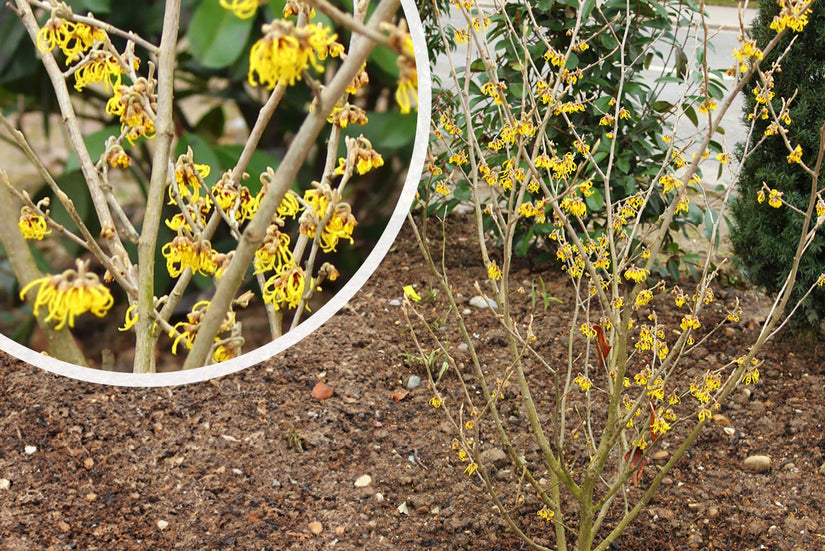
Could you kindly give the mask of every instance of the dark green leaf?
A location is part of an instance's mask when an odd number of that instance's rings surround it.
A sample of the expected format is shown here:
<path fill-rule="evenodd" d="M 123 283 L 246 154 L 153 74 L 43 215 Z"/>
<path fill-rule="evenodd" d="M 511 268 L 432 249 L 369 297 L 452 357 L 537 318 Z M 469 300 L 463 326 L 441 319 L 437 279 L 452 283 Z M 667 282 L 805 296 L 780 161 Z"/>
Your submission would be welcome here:
<path fill-rule="evenodd" d="M 218 2 L 210 1 L 205 1 L 200 3 L 193 16 L 187 34 L 191 51 L 198 62 L 205 67 L 213 69 L 225 68 L 233 64 L 243 52 L 253 24 L 254 18 L 244 20 L 237 17 L 228 10 L 221 7 Z"/>
<path fill-rule="evenodd" d="M 370 112 L 368 116 L 369 122 L 364 126 L 348 126 L 343 134 L 356 137 L 362 134 L 369 136 L 375 149 L 384 152 L 388 150 L 397 150 L 410 145 L 414 142 L 416 131 L 416 118 L 415 114 L 402 115 L 397 112 Z"/>
<path fill-rule="evenodd" d="M 69 0 L 67 2 L 75 13 L 84 14 L 88 12 L 91 12 L 97 15 L 103 15 L 111 12 L 111 0 Z"/>
<path fill-rule="evenodd" d="M 691 105 L 683 104 L 683 110 L 685 114 L 696 127 L 698 127 L 699 123 L 697 114 L 695 110 Z"/>
<path fill-rule="evenodd" d="M 654 111 L 659 112 L 668 112 L 675 106 L 671 103 L 663 100 L 659 100 L 652 103 L 651 107 Z"/>

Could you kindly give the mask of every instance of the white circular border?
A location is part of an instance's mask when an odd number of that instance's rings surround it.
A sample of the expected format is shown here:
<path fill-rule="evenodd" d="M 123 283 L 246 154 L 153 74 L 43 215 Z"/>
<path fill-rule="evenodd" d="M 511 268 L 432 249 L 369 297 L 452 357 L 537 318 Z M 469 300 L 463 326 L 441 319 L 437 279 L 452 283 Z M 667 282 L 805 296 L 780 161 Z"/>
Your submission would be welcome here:
<path fill-rule="evenodd" d="M 80 366 L 55 359 L 36 352 L 0 334 L 0 349 L 23 361 L 53 373 L 88 382 L 112 385 L 136 387 L 153 387 L 179 385 L 203 381 L 233 373 L 262 362 L 283 351 L 310 334 L 341 309 L 366 282 L 386 255 L 398 234 L 411 207 L 423 169 L 428 141 L 431 113 L 431 83 L 429 59 L 423 27 L 414 0 L 400 0 L 413 42 L 418 73 L 418 109 L 415 144 L 404 186 L 398 202 L 385 230 L 364 262 L 352 277 L 334 297 L 298 327 L 266 345 L 231 360 L 195 369 L 165 373 L 139 374 L 110 372 Z"/>

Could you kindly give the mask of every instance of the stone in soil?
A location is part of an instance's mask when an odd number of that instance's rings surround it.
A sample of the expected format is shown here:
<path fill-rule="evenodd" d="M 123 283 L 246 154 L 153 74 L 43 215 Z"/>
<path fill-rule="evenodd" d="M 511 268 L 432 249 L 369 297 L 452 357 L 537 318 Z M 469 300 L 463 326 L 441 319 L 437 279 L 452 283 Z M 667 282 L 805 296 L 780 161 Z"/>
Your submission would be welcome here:
<path fill-rule="evenodd" d="M 320 535 L 323 531 L 323 526 L 321 522 L 317 521 L 313 521 L 308 524 L 308 527 L 311 533 L 315 535 Z"/>
<path fill-rule="evenodd" d="M 493 309 L 493 310 L 497 310 L 498 306 L 495 300 L 490 298 L 486 299 L 482 296 L 478 295 L 471 298 L 469 301 L 470 306 L 480 309 L 485 309 L 489 307 Z"/>
<path fill-rule="evenodd" d="M 364 474 L 357 479 L 356 480 L 354 484 L 356 488 L 362 488 L 367 486 L 371 484 L 372 480 L 372 478 L 368 475 Z"/>
<path fill-rule="evenodd" d="M 312 397 L 322 401 L 328 399 L 332 396 L 334 391 L 332 387 L 323 382 L 319 381 L 314 387 L 311 393 Z"/>
<path fill-rule="evenodd" d="M 770 471 L 771 467 L 771 458 L 764 455 L 754 455 L 746 458 L 743 463 L 744 468 L 747 470 L 759 473 L 764 473 Z"/>
<path fill-rule="evenodd" d="M 499 448 L 490 448 L 481 452 L 479 459 L 484 465 L 492 465 L 499 467 L 506 465 L 508 461 L 507 453 Z"/>

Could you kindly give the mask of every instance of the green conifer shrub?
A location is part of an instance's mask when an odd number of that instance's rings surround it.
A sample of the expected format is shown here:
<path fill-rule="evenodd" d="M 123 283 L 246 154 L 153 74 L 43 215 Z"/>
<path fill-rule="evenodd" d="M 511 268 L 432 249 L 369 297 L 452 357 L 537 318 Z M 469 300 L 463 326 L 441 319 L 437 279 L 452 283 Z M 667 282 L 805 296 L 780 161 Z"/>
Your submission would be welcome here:
<path fill-rule="evenodd" d="M 797 164 L 788 161 L 789 152 L 780 135 L 764 136 L 772 120 L 762 118 L 762 105 L 758 104 L 754 90 L 760 81 L 755 80 L 743 90 L 747 95 L 744 110 L 745 123 L 753 126 L 748 149 L 764 138 L 764 142 L 744 161 L 731 208 L 732 221 L 731 238 L 736 258 L 747 280 L 774 296 L 779 292 L 792 263 L 804 218 L 787 206 L 772 208 L 767 201 L 759 202 L 758 195 L 764 184 L 782 193 L 783 200 L 804 212 L 808 208 L 812 178 Z M 789 110 L 790 124 L 783 122 L 789 142 L 794 147 L 799 144 L 803 152 L 802 161 L 811 167 L 815 166 L 820 146 L 820 130 L 825 120 L 825 5 L 814 1 L 808 24 L 801 33 L 788 33 L 781 44 L 760 63 L 764 71 L 768 71 L 793 38 L 798 42 L 782 60 L 781 72 L 773 72 L 773 107 L 778 115 L 782 107 L 780 99 L 798 93 Z M 803 256 L 790 304 L 795 304 L 811 287 L 825 270 L 825 237 L 818 235 Z M 819 286 L 805 299 L 792 319 L 792 326 L 798 331 L 815 329 L 825 317 L 825 287 Z M 776 33 L 769 25 L 780 8 L 775 0 L 761 0 L 759 14 L 750 32 L 759 47 L 763 48 Z M 820 198 L 824 186 L 820 183 Z"/>

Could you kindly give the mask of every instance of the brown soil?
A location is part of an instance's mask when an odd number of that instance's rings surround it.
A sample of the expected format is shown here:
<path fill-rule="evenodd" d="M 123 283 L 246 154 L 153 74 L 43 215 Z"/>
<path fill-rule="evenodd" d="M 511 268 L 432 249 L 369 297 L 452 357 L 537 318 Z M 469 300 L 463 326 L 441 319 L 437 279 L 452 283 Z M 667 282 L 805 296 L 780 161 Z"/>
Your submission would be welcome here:
<path fill-rule="evenodd" d="M 404 352 L 414 352 L 400 309 L 389 302 L 401 298 L 401 285 L 417 283 L 422 293 L 431 283 L 406 228 L 383 264 L 350 304 L 310 337 L 272 360 L 218 380 L 175 388 L 134 389 L 99 386 L 55 376 L 5 356 L 0 357 L 0 480 L 0 549 L 447 549 L 503 550 L 524 548 L 499 520 L 476 477 L 468 477 L 450 447 L 452 436 L 442 414 L 430 406 L 426 382 L 396 403 L 391 394 L 404 388 L 411 374 L 427 378 L 419 363 L 405 361 Z M 821 409 L 825 396 L 825 372 L 822 345 L 801 344 L 785 335 L 763 357 L 762 378 L 750 397 L 738 392 L 722 412 L 737 431 L 730 437 L 720 424 L 710 424 L 687 455 L 679 461 L 650 504 L 613 546 L 618 549 L 825 550 L 825 515 L 823 505 L 825 445 Z M 573 299 L 563 274 L 551 270 L 535 273 L 526 263 L 517 269 L 514 282 L 542 277 L 562 302 L 539 308 L 534 328 L 544 353 L 554 357 L 554 341 L 565 335 L 564 309 Z M 701 370 L 739 356 L 758 328 L 760 317 L 756 313 L 705 341 L 692 369 Z M 485 275 L 483 266 L 467 245 L 448 258 L 453 285 L 465 298 L 476 294 L 472 283 Z M 505 353 L 502 335 L 490 313 L 475 310 L 468 316 L 485 361 L 491 365 Z M 512 511 L 531 536 L 552 546 L 552 530 L 537 517 L 530 498 Z M 763 306 L 757 294 L 720 288 L 719 304 L 740 296 L 748 313 Z M 771 456 L 772 468 L 766 475 L 745 471 L 742 460 L 753 453 Z M 494 462 L 489 469 L 496 484 L 512 489 L 517 481 L 508 465 Z M 457 218 L 449 231 L 458 244 L 470 244 L 469 219 Z M 518 399 L 512 395 L 507 406 L 518 440 L 527 427 L 518 417 Z M 320 402 L 309 394 L 320 379 L 335 389 L 332 397 Z M 650 464 L 639 488 L 627 487 L 629 498 L 638 497 L 652 478 L 656 464 Z M 422 308 L 432 319 L 445 310 L 442 298 Z M 442 391 L 449 393 L 456 381 L 448 372 Z M 360 488 L 354 482 L 367 474 L 372 483 Z M 659 304 L 660 320 L 680 315 L 663 311 Z M 537 457 L 527 446 L 528 462 Z M 498 447 L 493 437 L 486 447 Z M 681 430 L 674 430 L 672 447 Z"/>

